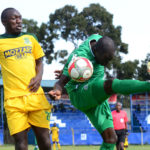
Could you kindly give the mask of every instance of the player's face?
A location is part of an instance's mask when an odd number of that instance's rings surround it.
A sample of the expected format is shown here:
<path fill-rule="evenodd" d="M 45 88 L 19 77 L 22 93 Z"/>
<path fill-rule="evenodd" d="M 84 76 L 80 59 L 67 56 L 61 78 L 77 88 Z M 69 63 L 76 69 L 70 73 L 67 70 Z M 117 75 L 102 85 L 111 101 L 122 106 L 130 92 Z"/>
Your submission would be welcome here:
<path fill-rule="evenodd" d="M 119 111 L 121 110 L 121 105 L 119 104 L 116 105 L 116 110 Z"/>
<path fill-rule="evenodd" d="M 20 34 L 22 29 L 22 18 L 20 13 L 16 10 L 10 10 L 12 11 L 8 11 L 7 17 L 5 22 L 3 23 L 6 29 L 6 32 L 9 34 Z"/>
<path fill-rule="evenodd" d="M 105 66 L 109 63 L 109 61 L 113 59 L 114 53 L 114 51 L 106 52 L 97 51 L 96 53 L 95 51 L 95 58 L 97 63 L 102 65 Z"/>

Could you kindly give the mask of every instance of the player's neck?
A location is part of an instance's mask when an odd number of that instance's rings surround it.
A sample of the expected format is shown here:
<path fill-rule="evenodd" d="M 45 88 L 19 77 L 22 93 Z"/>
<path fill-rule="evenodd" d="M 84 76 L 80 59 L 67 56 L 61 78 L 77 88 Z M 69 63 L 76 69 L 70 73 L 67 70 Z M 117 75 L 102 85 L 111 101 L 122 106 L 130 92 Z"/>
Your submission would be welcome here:
<path fill-rule="evenodd" d="M 90 40 L 91 49 L 94 55 L 95 55 L 95 52 L 94 47 L 96 43 L 95 39 L 94 41 L 93 39 L 91 42 Z"/>
<path fill-rule="evenodd" d="M 6 30 L 5 34 L 7 35 L 14 36 L 18 36 L 22 33 L 21 32 L 15 33 L 17 32 L 11 32 L 8 30 Z"/>
<path fill-rule="evenodd" d="M 120 113 L 121 110 L 116 110 L 116 112 Z"/>

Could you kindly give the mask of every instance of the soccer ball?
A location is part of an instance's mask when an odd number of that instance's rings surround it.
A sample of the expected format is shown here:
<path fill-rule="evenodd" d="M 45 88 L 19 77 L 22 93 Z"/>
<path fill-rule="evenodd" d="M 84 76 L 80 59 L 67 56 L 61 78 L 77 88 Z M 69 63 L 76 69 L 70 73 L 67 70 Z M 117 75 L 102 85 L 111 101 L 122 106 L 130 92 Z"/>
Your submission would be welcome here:
<path fill-rule="evenodd" d="M 90 78 L 92 76 L 93 72 L 93 66 L 91 62 L 86 58 L 82 57 L 74 57 L 71 62 L 70 62 L 68 66 L 68 70 L 70 77 L 74 80 L 78 82 L 84 82 Z"/>

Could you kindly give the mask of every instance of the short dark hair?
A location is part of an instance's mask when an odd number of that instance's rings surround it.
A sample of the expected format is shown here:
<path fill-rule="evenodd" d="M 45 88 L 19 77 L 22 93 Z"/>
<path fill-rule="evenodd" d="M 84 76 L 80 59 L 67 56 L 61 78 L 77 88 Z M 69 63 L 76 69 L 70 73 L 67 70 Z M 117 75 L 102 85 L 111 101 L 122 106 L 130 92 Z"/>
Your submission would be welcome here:
<path fill-rule="evenodd" d="M 14 8 L 6 8 L 6 10 L 5 8 L 1 14 L 1 22 L 3 22 L 7 19 L 8 15 L 7 17 L 8 11 L 15 10 L 17 9 Z"/>
<path fill-rule="evenodd" d="M 104 50 L 108 50 L 111 49 L 115 51 L 115 46 L 114 42 L 111 38 L 107 36 L 104 36 L 98 40 L 95 45 L 95 49 L 97 50 L 100 49 L 106 51 Z"/>
<path fill-rule="evenodd" d="M 117 102 L 116 105 L 118 105 L 119 104 L 122 108 L 122 103 L 121 102 Z"/>

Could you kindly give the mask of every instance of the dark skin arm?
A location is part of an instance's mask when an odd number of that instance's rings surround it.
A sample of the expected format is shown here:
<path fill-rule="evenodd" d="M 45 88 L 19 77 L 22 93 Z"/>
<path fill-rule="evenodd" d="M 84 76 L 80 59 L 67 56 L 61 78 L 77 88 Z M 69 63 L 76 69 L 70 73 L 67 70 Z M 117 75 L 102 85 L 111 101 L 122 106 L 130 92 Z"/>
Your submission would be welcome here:
<path fill-rule="evenodd" d="M 36 60 L 36 69 L 35 67 L 36 71 L 36 76 L 30 80 L 29 86 L 28 87 L 30 90 L 30 92 L 37 92 L 38 88 L 39 89 L 42 78 L 43 72 L 43 60 L 44 59 L 40 58 Z"/>
<path fill-rule="evenodd" d="M 57 82 L 59 83 L 56 83 L 54 89 L 58 89 L 60 90 L 54 93 L 55 92 L 51 91 L 49 93 L 51 98 L 55 100 L 57 100 L 61 98 L 62 87 L 66 86 L 65 85 L 70 79 L 64 75 L 62 75 L 62 70 L 55 70 L 55 73 L 56 79 L 61 79 Z M 106 80 L 104 83 L 104 89 L 106 93 L 110 95 L 115 94 L 112 89 L 112 85 L 113 79 L 108 79 L 110 80 Z M 58 98 L 53 98 L 56 96 Z"/>
<path fill-rule="evenodd" d="M 50 97 L 54 100 L 59 100 L 61 97 L 63 87 L 69 82 L 69 80 L 71 79 L 66 76 L 62 74 L 59 78 L 59 79 L 56 83 L 53 89 L 54 90 L 49 91 L 49 93 Z M 58 77 L 57 74 L 56 77 Z"/>

